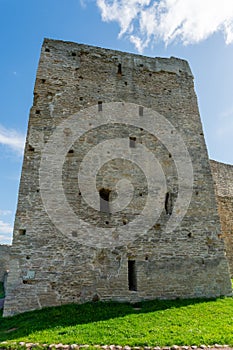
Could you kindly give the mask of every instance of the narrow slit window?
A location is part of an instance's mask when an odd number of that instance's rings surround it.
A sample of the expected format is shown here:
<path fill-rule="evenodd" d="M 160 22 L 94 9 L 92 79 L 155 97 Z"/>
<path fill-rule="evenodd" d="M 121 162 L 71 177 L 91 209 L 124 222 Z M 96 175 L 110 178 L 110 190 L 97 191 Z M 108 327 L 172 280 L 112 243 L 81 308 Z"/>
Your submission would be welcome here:
<path fill-rule="evenodd" d="M 103 188 L 99 191 L 100 199 L 100 210 L 101 212 L 110 213 L 110 209 L 109 202 L 110 192 L 112 192 L 108 189 Z"/>
<path fill-rule="evenodd" d="M 143 116 L 143 107 L 141 106 L 139 106 L 139 116 Z"/>
<path fill-rule="evenodd" d="M 165 209 L 167 215 L 168 213 L 168 207 L 169 197 L 169 193 L 166 193 L 165 200 Z"/>
<path fill-rule="evenodd" d="M 26 235 L 26 229 L 19 229 L 18 231 L 19 235 Z"/>
<path fill-rule="evenodd" d="M 165 208 L 166 214 L 170 215 L 172 214 L 173 206 L 173 200 L 172 200 L 173 198 L 172 193 L 167 192 L 165 198 Z"/>
<path fill-rule="evenodd" d="M 130 291 L 137 291 L 137 282 L 136 265 L 136 261 L 134 260 L 129 260 L 128 263 L 128 286 Z"/>
<path fill-rule="evenodd" d="M 119 62 L 118 67 L 118 75 L 122 75 L 122 66 Z"/>
<path fill-rule="evenodd" d="M 136 146 L 136 137 L 131 136 L 130 138 L 129 136 L 129 147 L 131 148 L 135 148 Z"/>
<path fill-rule="evenodd" d="M 98 101 L 98 110 L 99 112 L 102 111 L 102 101 Z"/>

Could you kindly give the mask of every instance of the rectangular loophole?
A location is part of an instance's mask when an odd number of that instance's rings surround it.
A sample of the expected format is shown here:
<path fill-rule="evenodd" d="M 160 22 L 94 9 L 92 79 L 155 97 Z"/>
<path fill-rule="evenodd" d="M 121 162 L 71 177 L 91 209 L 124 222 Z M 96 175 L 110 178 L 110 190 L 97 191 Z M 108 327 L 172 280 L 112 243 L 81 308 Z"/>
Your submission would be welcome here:
<path fill-rule="evenodd" d="M 109 189 L 103 188 L 102 189 L 101 188 L 99 192 L 100 200 L 100 210 L 101 212 L 110 213 L 109 199 L 110 193 L 111 191 Z"/>
<path fill-rule="evenodd" d="M 130 291 L 137 291 L 137 282 L 136 265 L 136 261 L 134 260 L 128 260 L 128 286 Z"/>
<path fill-rule="evenodd" d="M 131 148 L 135 148 L 136 146 L 136 137 L 130 136 L 129 139 L 129 147 Z"/>
<path fill-rule="evenodd" d="M 98 110 L 99 112 L 102 111 L 102 101 L 98 101 Z"/>
<path fill-rule="evenodd" d="M 141 106 L 139 106 L 139 116 L 143 116 L 143 107 Z"/>
<path fill-rule="evenodd" d="M 74 150 L 72 149 L 71 148 L 68 152 L 68 155 L 70 155 L 74 154 Z"/>
<path fill-rule="evenodd" d="M 18 231 L 19 235 L 26 235 L 26 229 L 19 229 Z"/>
<path fill-rule="evenodd" d="M 28 150 L 31 152 L 34 152 L 35 150 L 36 149 L 29 144 L 28 146 Z"/>

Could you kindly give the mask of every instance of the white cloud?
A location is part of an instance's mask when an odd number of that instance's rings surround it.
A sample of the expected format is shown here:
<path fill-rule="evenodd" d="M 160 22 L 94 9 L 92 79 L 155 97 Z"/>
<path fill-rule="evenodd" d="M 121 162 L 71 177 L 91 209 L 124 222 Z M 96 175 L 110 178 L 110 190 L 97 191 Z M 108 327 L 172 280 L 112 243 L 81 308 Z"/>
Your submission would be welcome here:
<path fill-rule="evenodd" d="M 0 234 L 12 234 L 13 230 L 13 228 L 9 223 L 5 222 L 4 223 L 1 219 L 0 222 Z"/>
<path fill-rule="evenodd" d="M 0 216 L 5 216 L 13 214 L 12 213 L 12 211 L 10 210 L 1 210 L 0 208 Z"/>
<path fill-rule="evenodd" d="M 0 144 L 1 144 L 8 147 L 15 152 L 19 153 L 17 154 L 22 154 L 24 149 L 25 137 L 25 136 L 15 130 L 6 128 L 1 125 L 0 126 Z"/>
<path fill-rule="evenodd" d="M 129 39 L 136 47 L 140 51 L 154 42 L 161 40 L 167 45 L 173 41 L 178 40 L 185 44 L 197 43 L 207 38 L 216 32 L 221 31 L 224 35 L 226 44 L 233 43 L 233 0 L 134 0 L 96 0 L 102 16 L 103 21 L 114 21 L 119 22 L 120 30 L 119 36 L 128 35 Z"/>
<path fill-rule="evenodd" d="M 13 228 L 11 224 L 0 219 L 0 244 L 11 244 L 12 238 Z M 9 210 L 0 210 L 0 216 L 7 216 L 12 214 L 13 213 Z"/>
<path fill-rule="evenodd" d="M 11 244 L 12 242 L 12 237 L 10 235 L 6 235 L 0 234 L 0 244 Z"/>

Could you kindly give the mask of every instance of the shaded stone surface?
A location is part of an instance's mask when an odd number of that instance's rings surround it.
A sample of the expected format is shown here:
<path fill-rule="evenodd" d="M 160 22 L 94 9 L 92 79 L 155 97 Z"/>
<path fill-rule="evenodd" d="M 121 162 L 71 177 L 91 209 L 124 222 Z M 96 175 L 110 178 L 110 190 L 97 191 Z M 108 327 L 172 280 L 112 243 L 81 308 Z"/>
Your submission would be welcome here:
<path fill-rule="evenodd" d="M 0 310 L 3 309 L 4 303 L 4 298 L 0 299 Z"/>
<path fill-rule="evenodd" d="M 222 231 L 222 239 L 224 239 L 225 243 L 227 259 L 228 259 L 231 276 L 233 279 L 233 166 L 231 165 L 218 162 L 211 160 L 210 162 L 214 180 L 217 200 L 219 214 L 221 223 Z"/>
<path fill-rule="evenodd" d="M 8 269 L 9 271 L 10 253 L 11 246 L 7 245 L 1 245 L 0 243 L 0 282 L 4 282 L 4 277 L 7 271 Z"/>

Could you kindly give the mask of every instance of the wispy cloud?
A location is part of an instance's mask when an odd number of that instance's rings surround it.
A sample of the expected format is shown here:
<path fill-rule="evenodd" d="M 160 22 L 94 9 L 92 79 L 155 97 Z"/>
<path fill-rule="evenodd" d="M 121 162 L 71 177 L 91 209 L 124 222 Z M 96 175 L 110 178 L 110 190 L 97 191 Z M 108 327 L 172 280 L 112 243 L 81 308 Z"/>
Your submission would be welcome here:
<path fill-rule="evenodd" d="M 233 0 L 133 0 L 96 0 L 99 8 L 101 12 L 102 20 L 107 22 L 112 21 L 119 22 L 120 30 L 119 36 L 127 35 L 132 42 L 140 52 L 146 47 L 158 41 L 163 41 L 166 45 L 176 40 L 178 40 L 185 44 L 197 43 L 207 38 L 216 32 L 222 32 L 225 38 L 225 42 L 229 44 L 233 42 Z"/>
<path fill-rule="evenodd" d="M 0 208 L 0 216 L 5 216 L 13 214 L 12 213 L 12 211 L 10 210 L 1 210 Z"/>
<path fill-rule="evenodd" d="M 0 233 L 12 233 L 13 229 L 11 225 L 9 223 L 3 222 L 1 219 L 0 221 Z"/>
<path fill-rule="evenodd" d="M 10 244 L 12 239 L 13 228 L 11 224 L 8 222 L 6 221 L 11 221 L 12 211 L 8 210 L 4 210 L 0 209 L 0 216 L 5 218 L 3 220 L 1 217 L 0 222 L 0 244 Z M 10 220 L 7 220 L 8 219 Z"/>
<path fill-rule="evenodd" d="M 218 138 L 219 139 L 226 142 L 227 140 L 230 141 L 232 140 L 233 128 L 233 107 L 230 108 L 222 113 L 219 117 L 217 121 L 217 124 L 216 135 Z"/>
<path fill-rule="evenodd" d="M 13 233 L 13 227 L 8 223 L 1 220 L 0 221 L 0 242 L 2 243 L 6 243 L 11 241 L 12 231 Z"/>
<path fill-rule="evenodd" d="M 24 149 L 25 137 L 25 136 L 13 129 L 8 129 L 0 125 L 0 145 L 3 145 L 8 147 L 15 152 L 19 153 L 17 154 L 22 154 Z"/>
<path fill-rule="evenodd" d="M 85 8 L 86 6 L 86 4 L 85 0 L 80 0 L 80 4 L 82 8 Z"/>
<path fill-rule="evenodd" d="M 0 244 L 10 244 L 12 243 L 12 239 L 11 235 L 0 234 Z"/>

